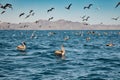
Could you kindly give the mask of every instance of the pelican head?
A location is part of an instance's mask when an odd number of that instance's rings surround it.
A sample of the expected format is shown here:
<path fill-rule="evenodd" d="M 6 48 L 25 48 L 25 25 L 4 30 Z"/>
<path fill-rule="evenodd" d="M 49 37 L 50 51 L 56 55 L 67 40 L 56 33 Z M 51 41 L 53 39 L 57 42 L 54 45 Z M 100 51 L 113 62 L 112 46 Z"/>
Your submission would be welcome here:
<path fill-rule="evenodd" d="M 24 42 L 22 42 L 22 45 L 26 45 L 26 43 Z"/>

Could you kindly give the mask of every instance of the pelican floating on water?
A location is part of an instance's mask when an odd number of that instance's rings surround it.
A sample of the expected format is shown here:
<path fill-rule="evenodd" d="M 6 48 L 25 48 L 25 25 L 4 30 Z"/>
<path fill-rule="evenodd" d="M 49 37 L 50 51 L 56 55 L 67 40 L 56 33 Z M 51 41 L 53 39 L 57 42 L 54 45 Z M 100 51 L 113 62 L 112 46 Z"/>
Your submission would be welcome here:
<path fill-rule="evenodd" d="M 88 41 L 92 38 L 88 37 L 87 36 L 86 41 Z"/>
<path fill-rule="evenodd" d="M 57 50 L 56 49 L 55 54 L 59 56 L 64 56 L 65 54 L 65 50 L 63 44 L 61 47 L 61 50 Z"/>
<path fill-rule="evenodd" d="M 64 41 L 69 40 L 69 36 L 66 36 L 64 39 Z"/>
<path fill-rule="evenodd" d="M 107 44 L 106 45 L 106 46 L 110 46 L 111 47 L 115 45 L 111 43 Z"/>
<path fill-rule="evenodd" d="M 17 46 L 17 48 L 16 46 L 17 50 L 21 50 L 22 51 L 26 50 L 26 43 L 24 42 L 22 42 L 22 44 Z"/>

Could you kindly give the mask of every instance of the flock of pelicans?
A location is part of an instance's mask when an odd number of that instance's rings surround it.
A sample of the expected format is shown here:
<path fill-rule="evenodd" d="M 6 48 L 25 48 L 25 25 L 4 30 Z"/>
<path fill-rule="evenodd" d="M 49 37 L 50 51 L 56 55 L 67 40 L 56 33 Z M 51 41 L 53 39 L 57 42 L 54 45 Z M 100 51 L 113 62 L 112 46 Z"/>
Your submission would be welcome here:
<path fill-rule="evenodd" d="M 64 56 L 65 54 L 65 50 L 63 45 L 61 45 L 61 50 L 57 50 L 56 49 L 55 54 L 59 56 Z M 16 50 L 25 51 L 27 47 L 26 48 L 26 43 L 24 42 L 22 42 L 22 44 L 17 46 L 16 48 L 18 49 Z"/>
<path fill-rule="evenodd" d="M 12 4 L 7 3 L 4 5 L 0 4 L 0 8 L 4 10 L 0 13 L 3 14 L 7 11 L 4 11 L 8 8 L 9 8 L 13 9 Z M 30 10 L 29 12 L 30 13 L 26 15 L 25 19 L 29 18 L 30 16 L 34 16 L 35 14 L 34 10 Z M 89 16 L 84 15 L 85 16 L 81 17 L 83 22 L 84 21 L 89 21 L 87 20 L 91 17 Z M 94 4 L 90 4 L 88 5 L 83 7 L 83 9 L 90 9 L 93 5 Z M 48 13 L 54 10 L 56 8 L 53 7 L 49 9 L 48 8 L 47 13 Z M 70 4 L 69 5 L 65 7 L 65 9 L 70 10 L 70 9 L 72 5 L 72 3 Z M 22 12 L 22 13 L 19 14 L 19 17 L 21 17 L 27 13 Z M 117 21 L 119 18 L 120 17 L 116 17 L 112 18 L 112 19 Z M 118 2 L 115 7 L 115 8 L 119 7 L 120 3 L 120 2 Z M 55 17 L 51 17 L 47 20 L 49 21 L 53 19 Z M 101 8 L 96 8 L 99 10 Z"/>
<path fill-rule="evenodd" d="M 0 4 L 0 8 L 4 10 L 0 13 L 3 14 L 7 11 L 4 11 L 9 8 L 13 9 L 12 4 L 7 3 L 4 5 Z M 65 49 L 63 45 L 61 45 L 61 50 L 56 50 L 55 53 L 57 55 L 64 56 L 65 54 Z M 24 42 L 22 42 L 22 44 L 17 46 L 16 48 L 18 49 L 16 50 L 25 51 L 27 47 L 26 48 L 26 43 Z M 34 10 L 30 10 L 29 13 L 25 18 L 26 19 L 30 17 L 30 16 L 34 16 L 35 14 Z M 82 21 L 89 21 L 87 20 L 91 17 L 90 16 L 86 16 L 86 15 L 80 18 L 82 18 Z M 92 4 L 87 5 L 89 6 L 84 6 L 83 10 L 84 9 L 89 9 L 94 5 Z M 70 10 L 70 9 L 72 5 L 72 3 L 70 4 L 69 5 L 65 7 L 65 9 Z M 53 8 L 48 9 L 47 12 L 48 13 L 54 10 L 56 8 L 51 7 Z M 21 13 L 20 12 L 19 17 L 23 17 L 21 16 L 25 15 L 24 11 L 23 13 Z M 120 7 L 120 2 L 118 2 L 115 7 L 116 9 L 119 5 Z M 113 46 L 113 44 L 111 43 L 107 44 L 105 45 L 107 46 Z M 120 18 L 118 17 L 114 18 L 111 19 L 115 20 L 118 20 Z M 55 17 L 51 17 L 47 20 L 49 21 L 53 19 Z M 89 37 L 87 38 L 86 39 L 86 40 L 90 40 L 90 37 Z M 69 39 L 69 37 L 66 37 L 65 40 Z M 37 23 L 37 22 L 36 21 L 36 23 Z"/>
<path fill-rule="evenodd" d="M 54 52 L 56 55 L 64 57 L 65 55 L 65 49 L 63 43 L 61 46 L 61 50 L 55 50 L 55 52 Z M 24 51 L 28 48 L 27 47 L 25 42 L 22 42 L 21 45 L 19 45 L 15 48 L 20 51 Z M 100 35 L 100 33 L 96 33 L 95 31 L 88 31 L 87 34 L 98 35 Z M 105 45 L 106 46 L 111 47 L 116 45 L 111 42 Z M 66 41 L 70 39 L 69 36 L 65 36 L 67 37 L 64 37 L 64 41 Z M 35 33 L 34 30 L 30 38 L 34 38 L 35 37 Z M 87 36 L 86 41 L 90 41 L 91 39 L 92 38 L 88 37 Z M 52 32 L 49 32 L 50 35 L 54 35 L 56 33 Z M 108 33 L 107 32 L 103 32 L 104 35 L 108 35 Z M 82 37 L 82 33 L 78 34 L 80 33 L 76 33 L 76 35 L 81 35 Z M 120 32 L 118 32 L 118 35 L 120 35 Z"/>

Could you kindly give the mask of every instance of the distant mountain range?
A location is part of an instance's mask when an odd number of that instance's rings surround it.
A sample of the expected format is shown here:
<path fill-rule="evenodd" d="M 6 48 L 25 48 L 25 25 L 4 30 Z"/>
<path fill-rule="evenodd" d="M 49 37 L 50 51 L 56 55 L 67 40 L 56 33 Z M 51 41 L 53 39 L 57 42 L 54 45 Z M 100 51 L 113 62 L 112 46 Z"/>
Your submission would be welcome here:
<path fill-rule="evenodd" d="M 0 30 L 120 30 L 120 25 L 105 25 L 101 24 L 95 25 L 91 25 L 87 23 L 83 22 L 83 23 L 78 22 L 74 22 L 61 19 L 61 20 L 54 21 L 40 20 L 33 22 L 28 22 L 16 24 L 14 23 L 0 22 Z"/>

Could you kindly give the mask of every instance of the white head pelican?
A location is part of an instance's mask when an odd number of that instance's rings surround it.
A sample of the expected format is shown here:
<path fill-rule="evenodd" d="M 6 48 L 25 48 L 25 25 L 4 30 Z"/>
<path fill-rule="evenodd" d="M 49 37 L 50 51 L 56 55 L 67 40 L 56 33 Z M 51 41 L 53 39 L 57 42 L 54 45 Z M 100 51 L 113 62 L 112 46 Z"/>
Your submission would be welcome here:
<path fill-rule="evenodd" d="M 21 50 L 22 51 L 26 50 L 26 43 L 24 42 L 22 42 L 22 44 L 17 46 L 17 48 L 16 46 L 17 50 Z"/>
<path fill-rule="evenodd" d="M 63 44 L 61 47 L 61 50 L 56 50 L 55 53 L 56 55 L 63 56 L 65 55 L 65 50 Z"/>

